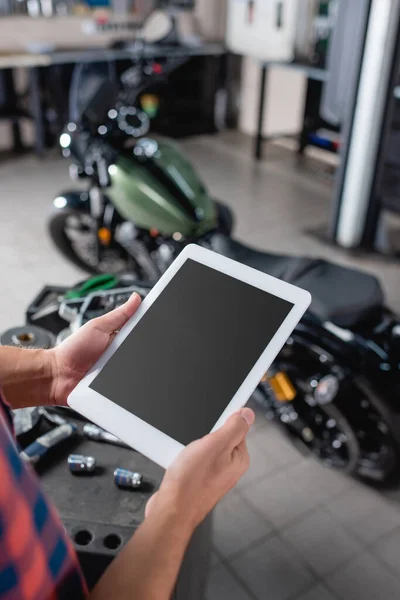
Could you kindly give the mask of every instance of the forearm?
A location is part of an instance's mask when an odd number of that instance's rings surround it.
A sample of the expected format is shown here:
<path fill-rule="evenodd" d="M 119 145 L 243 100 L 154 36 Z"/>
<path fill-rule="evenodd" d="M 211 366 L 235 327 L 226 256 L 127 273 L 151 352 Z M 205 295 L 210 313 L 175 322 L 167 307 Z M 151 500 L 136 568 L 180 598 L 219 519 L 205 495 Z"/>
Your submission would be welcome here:
<path fill-rule="evenodd" d="M 116 600 L 170 600 L 172 595 L 182 561 L 193 531 L 192 527 L 186 522 L 183 515 L 155 505 L 150 514 L 128 544 L 107 570 L 91 595 L 88 600 L 108 600 L 112 598 Z"/>
<path fill-rule="evenodd" d="M 0 385 L 4 393 L 6 399 L 13 409 L 31 406 L 37 406 L 51 403 L 51 395 L 53 380 L 53 374 L 52 361 L 50 351 L 38 349 L 36 350 L 28 350 L 11 347 L 0 347 Z"/>

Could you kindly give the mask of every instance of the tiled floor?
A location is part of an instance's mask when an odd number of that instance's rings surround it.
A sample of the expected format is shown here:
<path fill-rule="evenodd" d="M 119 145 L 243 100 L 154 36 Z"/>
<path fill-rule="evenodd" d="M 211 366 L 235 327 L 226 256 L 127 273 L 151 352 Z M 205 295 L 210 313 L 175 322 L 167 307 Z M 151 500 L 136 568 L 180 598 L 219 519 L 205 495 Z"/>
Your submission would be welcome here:
<path fill-rule="evenodd" d="M 330 472 L 302 456 L 260 415 L 250 437 L 251 468 L 235 490 L 224 499 L 215 511 L 214 547 L 207 600 L 389 600 L 400 597 L 400 503 L 396 492 L 390 498 L 340 475 Z M 329 257 L 333 260 L 371 270 L 381 277 L 390 305 L 400 312 L 400 278 L 398 265 L 387 263 L 378 258 L 354 257 L 325 245 L 306 235 L 304 231 L 327 222 L 331 189 L 330 178 L 307 163 L 303 171 L 296 167 L 295 158 L 273 147 L 267 149 L 268 160 L 260 165 L 252 164 L 246 143 L 229 134 L 218 138 L 203 138 L 185 141 L 185 148 L 214 194 L 232 206 L 237 216 L 237 236 L 245 241 L 269 250 Z M 40 162 L 31 156 L 0 164 L 0 198 L 1 206 L 0 235 L 2 292 L 0 298 L 0 330 L 23 322 L 23 310 L 44 283 L 73 283 L 82 275 L 54 252 L 46 235 L 45 222 L 53 196 L 66 187 L 70 187 L 65 162 L 55 158 Z"/>

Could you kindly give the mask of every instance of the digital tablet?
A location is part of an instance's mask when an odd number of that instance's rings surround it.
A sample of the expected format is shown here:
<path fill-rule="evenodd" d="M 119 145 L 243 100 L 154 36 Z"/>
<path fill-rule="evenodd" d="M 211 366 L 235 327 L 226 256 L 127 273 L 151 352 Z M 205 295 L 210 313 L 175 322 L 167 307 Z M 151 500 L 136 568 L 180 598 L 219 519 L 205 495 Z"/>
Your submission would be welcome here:
<path fill-rule="evenodd" d="M 185 446 L 220 427 L 231 414 L 245 405 L 259 382 L 274 360 L 311 302 L 311 297 L 308 292 L 196 245 L 190 245 L 185 248 L 144 300 L 133 318 L 123 327 L 107 350 L 69 396 L 68 405 L 116 436 L 166 469 Z"/>

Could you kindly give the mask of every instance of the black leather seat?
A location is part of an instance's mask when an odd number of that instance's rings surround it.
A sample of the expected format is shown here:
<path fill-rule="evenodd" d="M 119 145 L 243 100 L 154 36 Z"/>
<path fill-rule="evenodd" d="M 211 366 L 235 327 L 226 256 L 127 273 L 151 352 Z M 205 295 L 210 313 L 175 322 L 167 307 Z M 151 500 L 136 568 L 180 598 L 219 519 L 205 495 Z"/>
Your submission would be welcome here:
<path fill-rule="evenodd" d="M 384 297 L 379 281 L 374 277 L 364 272 L 342 267 L 324 260 L 302 257 L 279 256 L 255 250 L 227 237 L 218 234 L 214 236 L 211 243 L 213 250 L 247 265 L 308 290 L 312 295 L 313 299 L 311 307 L 312 312 L 323 321 L 329 321 L 341 327 L 348 328 L 353 328 L 374 314 L 383 307 Z"/>

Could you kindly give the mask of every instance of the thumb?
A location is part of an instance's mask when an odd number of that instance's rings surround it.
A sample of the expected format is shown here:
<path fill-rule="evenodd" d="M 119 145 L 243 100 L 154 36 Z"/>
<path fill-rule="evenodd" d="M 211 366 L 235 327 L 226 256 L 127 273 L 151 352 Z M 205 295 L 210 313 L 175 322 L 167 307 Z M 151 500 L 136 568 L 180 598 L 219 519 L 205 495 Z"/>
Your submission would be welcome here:
<path fill-rule="evenodd" d="M 215 432 L 215 437 L 220 439 L 221 443 L 232 450 L 240 444 L 246 436 L 255 419 L 255 414 L 250 408 L 244 408 L 233 414 L 220 429 Z"/>
<path fill-rule="evenodd" d="M 141 303 L 141 299 L 138 293 L 134 292 L 128 301 L 119 307 L 101 317 L 94 320 L 96 329 L 99 329 L 105 333 L 110 334 L 114 332 L 119 331 L 136 312 Z"/>

